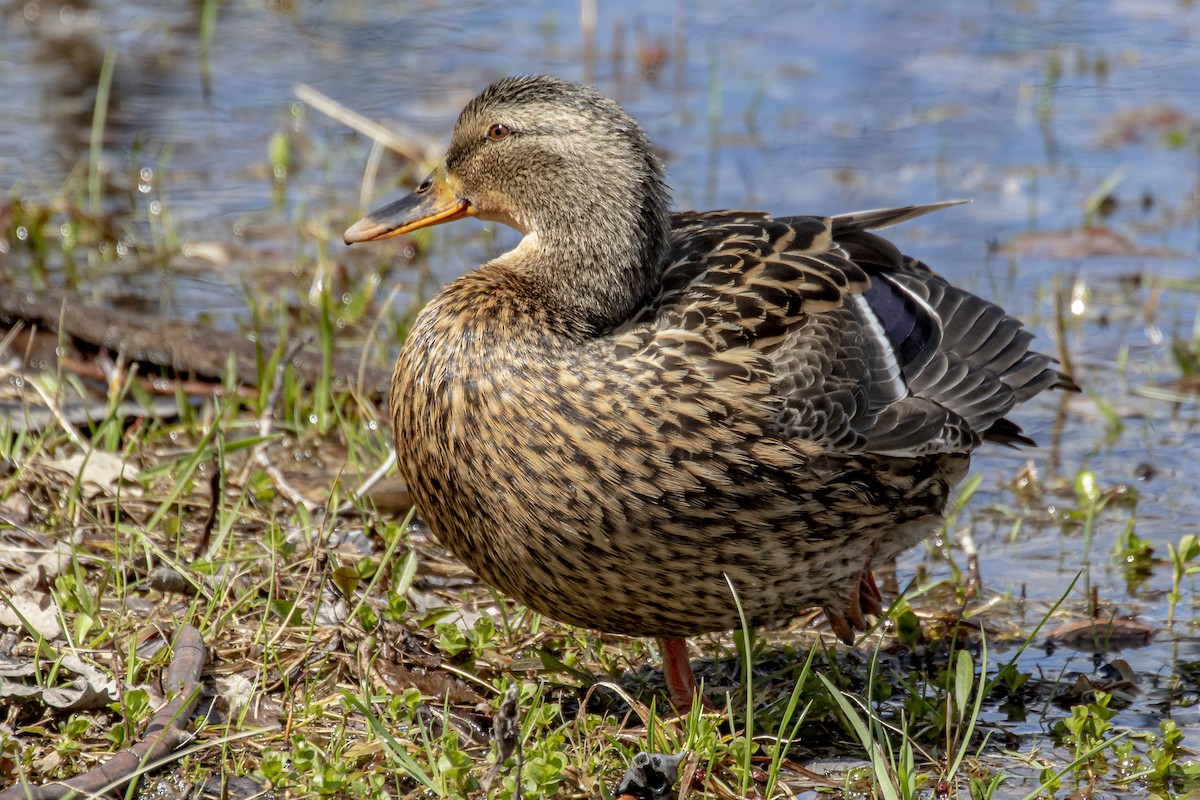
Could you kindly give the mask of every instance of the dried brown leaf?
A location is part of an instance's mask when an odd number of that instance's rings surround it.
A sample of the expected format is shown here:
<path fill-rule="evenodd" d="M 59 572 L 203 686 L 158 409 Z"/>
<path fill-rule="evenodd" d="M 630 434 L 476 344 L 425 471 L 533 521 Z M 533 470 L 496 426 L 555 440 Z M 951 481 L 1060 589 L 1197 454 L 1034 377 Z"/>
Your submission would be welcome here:
<path fill-rule="evenodd" d="M 39 677 L 45 674 L 45 666 L 32 659 L 0 659 L 0 697 L 15 702 L 38 700 L 51 707 L 72 711 L 104 708 L 118 699 L 117 682 L 98 669 L 74 655 L 66 654 L 59 662 L 59 676 L 72 676 L 65 684 L 54 686 L 39 685 Z"/>
<path fill-rule="evenodd" d="M 1154 627 L 1133 620 L 1115 619 L 1079 620 L 1062 624 L 1047 635 L 1047 641 L 1080 650 L 1088 651 L 1118 649 L 1125 647 L 1137 647 L 1147 644 L 1157 631 Z"/>
<path fill-rule="evenodd" d="M 482 701 L 482 697 L 463 681 L 449 673 L 440 670 L 428 672 L 410 670 L 405 664 L 397 662 L 389 662 L 381 660 L 376 661 L 374 665 L 376 675 L 391 694 L 402 694 L 406 688 L 415 687 L 425 696 L 441 699 L 445 698 L 453 705 L 469 705 L 473 706 Z"/>
<path fill-rule="evenodd" d="M 29 633 L 35 633 L 50 642 L 61 638 L 61 631 L 59 623 L 60 611 L 52 596 L 47 593 L 35 592 L 15 594 L 4 592 L 0 597 L 0 627 L 24 629 Z"/>
<path fill-rule="evenodd" d="M 77 453 L 64 458 L 45 462 L 45 466 L 65 473 L 80 482 L 84 495 L 89 498 L 94 497 L 102 492 L 111 493 L 121 480 L 135 480 L 139 473 L 138 469 L 127 463 L 117 455 L 99 450 L 92 450 L 88 453 Z M 135 487 L 126 492 L 140 492 Z"/>

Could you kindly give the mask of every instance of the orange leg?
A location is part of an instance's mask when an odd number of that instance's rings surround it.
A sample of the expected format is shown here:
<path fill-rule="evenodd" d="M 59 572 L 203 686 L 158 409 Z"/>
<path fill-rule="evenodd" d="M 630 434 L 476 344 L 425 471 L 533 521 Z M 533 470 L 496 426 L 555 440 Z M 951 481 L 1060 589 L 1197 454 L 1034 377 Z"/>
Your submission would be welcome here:
<path fill-rule="evenodd" d="M 873 574 L 868 563 L 864 568 L 860 578 L 860 585 L 859 589 L 860 597 L 860 606 L 865 613 L 880 617 L 883 612 L 882 597 Z"/>
<path fill-rule="evenodd" d="M 864 614 L 879 616 L 883 613 L 882 598 L 870 567 L 869 559 L 859 573 L 852 578 L 844 609 L 826 605 L 823 610 L 834 633 L 847 645 L 853 645 L 856 639 L 854 632 L 858 630 L 865 630 L 869 627 Z"/>
<path fill-rule="evenodd" d="M 685 638 L 658 638 L 663 661 L 663 668 L 669 699 L 678 714 L 685 715 L 691 709 L 698 690 L 698 686 L 690 663 Z"/>

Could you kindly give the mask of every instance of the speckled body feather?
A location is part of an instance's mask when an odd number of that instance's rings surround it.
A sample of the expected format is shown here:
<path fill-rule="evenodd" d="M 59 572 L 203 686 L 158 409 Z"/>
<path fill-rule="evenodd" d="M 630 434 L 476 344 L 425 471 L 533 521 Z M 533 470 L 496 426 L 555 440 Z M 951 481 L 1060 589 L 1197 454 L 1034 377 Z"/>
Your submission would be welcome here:
<path fill-rule="evenodd" d="M 368 218 L 347 232 L 347 241 L 363 241 L 470 214 L 504 221 L 526 234 L 518 248 L 447 285 L 419 314 L 395 367 L 392 403 L 400 470 L 433 533 L 484 580 L 549 617 L 603 631 L 672 638 L 739 626 L 731 583 L 752 625 L 782 621 L 809 607 L 822 607 L 839 635 L 848 639 L 880 601 L 868 571 L 932 533 L 980 441 L 1028 442 L 1004 416 L 1017 404 L 1052 386 L 1074 388 L 1046 356 L 1029 350 L 1031 336 L 998 307 L 956 288 L 870 231 L 943 207 L 911 207 L 835 217 L 774 218 L 755 212 L 667 213 L 661 166 L 635 122 L 594 91 L 546 77 L 501 80 L 468 106 L 459 119 L 444 166 L 411 197 Z"/>
<path fill-rule="evenodd" d="M 872 279 L 850 251 L 884 253 L 895 261 L 870 265 L 878 280 L 890 274 L 932 293 L 970 299 L 869 233 L 852 229 L 836 240 L 829 219 L 774 220 L 755 214 L 676 215 L 661 291 L 631 324 L 581 343 L 538 302 L 538 290 L 498 264 L 485 267 L 448 285 L 420 314 L 396 367 L 393 404 L 401 470 L 423 515 L 439 539 L 486 581 L 544 614 L 580 626 L 627 634 L 680 637 L 739 625 L 728 575 L 752 625 L 784 620 L 809 607 L 823 606 L 838 628 L 867 564 L 888 560 L 933 532 L 979 438 L 1018 398 L 1057 381 L 1044 356 L 1029 353 L 1017 323 L 1005 316 L 999 350 L 1016 345 L 1016 386 L 992 376 L 982 413 L 953 399 L 969 370 L 923 394 L 893 399 L 874 385 L 867 328 L 853 299 Z M 943 339 L 934 355 L 949 359 L 991 341 Z M 902 448 L 914 451 L 909 457 L 879 455 Z"/>

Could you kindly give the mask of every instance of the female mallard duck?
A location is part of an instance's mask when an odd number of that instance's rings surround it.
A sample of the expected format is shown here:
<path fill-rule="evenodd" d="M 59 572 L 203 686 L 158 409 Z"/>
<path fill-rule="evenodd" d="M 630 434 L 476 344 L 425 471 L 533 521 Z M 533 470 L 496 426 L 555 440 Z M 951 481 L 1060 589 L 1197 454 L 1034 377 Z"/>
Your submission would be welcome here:
<path fill-rule="evenodd" d="M 809 607 L 822 607 L 834 631 L 847 643 L 882 606 L 870 570 L 932 533 L 980 441 L 1030 444 L 1005 414 L 1048 387 L 1075 388 L 1047 356 L 1028 349 L 1032 336 L 1000 308 L 952 285 L 871 231 L 950 205 L 915 206 L 830 217 L 781 217 L 743 211 L 669 213 L 662 167 L 640 127 L 615 103 L 589 88 L 548 77 L 511 77 L 496 82 L 468 104 L 457 121 L 446 158 L 412 195 L 369 215 L 345 232 L 346 243 L 380 239 L 467 216 L 503 222 L 524 234 L 517 247 L 445 286 L 418 315 L 396 364 L 391 397 L 400 472 L 435 536 L 484 580 L 543 614 L 574 625 L 630 635 L 660 637 L 670 697 L 680 711 L 691 705 L 695 684 L 682 637 L 739 626 L 734 591 L 751 626 L 783 620 Z"/>

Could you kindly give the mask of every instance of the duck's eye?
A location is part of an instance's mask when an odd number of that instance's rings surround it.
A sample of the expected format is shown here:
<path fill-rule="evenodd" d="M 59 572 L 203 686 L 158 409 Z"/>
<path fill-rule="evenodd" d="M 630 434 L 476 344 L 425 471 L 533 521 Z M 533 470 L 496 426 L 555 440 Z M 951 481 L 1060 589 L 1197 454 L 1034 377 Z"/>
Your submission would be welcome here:
<path fill-rule="evenodd" d="M 511 128 L 507 125 L 503 123 L 493 123 L 488 127 L 486 134 L 487 138 L 494 140 L 499 140 L 508 136 L 511 132 Z"/>

